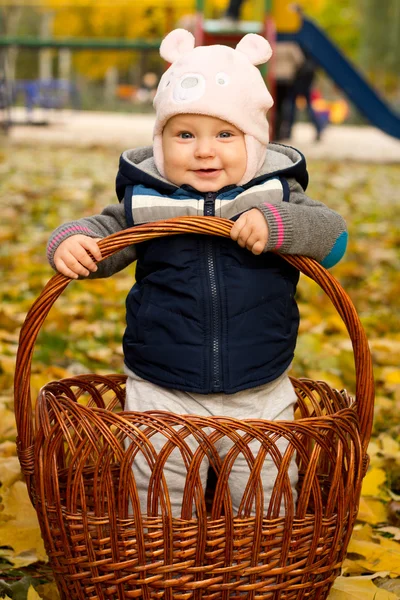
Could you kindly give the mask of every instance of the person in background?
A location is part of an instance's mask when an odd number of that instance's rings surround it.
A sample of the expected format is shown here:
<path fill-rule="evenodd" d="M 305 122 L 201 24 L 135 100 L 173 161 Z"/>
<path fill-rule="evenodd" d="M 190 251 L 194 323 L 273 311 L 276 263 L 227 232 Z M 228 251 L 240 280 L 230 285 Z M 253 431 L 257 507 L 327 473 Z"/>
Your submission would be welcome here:
<path fill-rule="evenodd" d="M 244 1 L 245 0 L 230 0 L 228 7 L 225 14 L 225 20 L 229 20 L 233 23 L 237 23 L 238 22 L 240 18 L 241 8 Z"/>
<path fill-rule="evenodd" d="M 290 139 L 294 116 L 295 116 L 295 87 L 296 75 L 303 64 L 305 59 L 304 55 L 296 42 L 277 42 L 275 50 L 275 54 L 273 66 L 276 85 L 275 112 L 275 132 L 274 139 L 278 141 Z"/>
<path fill-rule="evenodd" d="M 288 124 L 288 138 L 290 138 L 292 129 L 296 119 L 297 105 L 298 98 L 303 98 L 305 101 L 306 108 L 310 121 L 314 126 L 315 130 L 315 140 L 318 141 L 321 139 L 321 134 L 324 127 L 312 105 L 313 99 L 313 87 L 317 66 L 316 62 L 308 52 L 303 50 L 304 60 L 298 69 L 296 73 L 293 85 L 293 102 L 290 103 L 291 111 Z"/>
<path fill-rule="evenodd" d="M 148 72 L 144 74 L 140 88 L 137 91 L 135 99 L 137 103 L 144 104 L 151 104 L 153 101 L 156 93 L 158 81 L 157 75 L 153 72 Z"/>

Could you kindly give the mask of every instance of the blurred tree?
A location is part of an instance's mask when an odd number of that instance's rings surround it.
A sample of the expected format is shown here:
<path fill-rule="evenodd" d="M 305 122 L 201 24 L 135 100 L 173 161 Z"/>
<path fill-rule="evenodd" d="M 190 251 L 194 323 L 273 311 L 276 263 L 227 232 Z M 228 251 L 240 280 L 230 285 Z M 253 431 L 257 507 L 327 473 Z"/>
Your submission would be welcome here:
<path fill-rule="evenodd" d="M 53 34 L 57 37 L 81 37 L 135 39 L 142 39 L 147 41 L 163 37 L 168 30 L 174 27 L 179 17 L 190 11 L 192 3 L 188 2 L 165 0 L 142 0 L 138 2 L 119 0 L 105 2 L 101 0 L 80 0 L 68 3 L 64 0 L 45 0 L 43 10 L 54 9 L 54 25 Z M 139 63 L 139 52 L 100 51 L 102 52 L 82 51 L 74 55 L 74 67 L 77 72 L 91 79 L 102 79 L 111 67 L 117 67 L 120 72 L 129 72 L 133 64 Z"/>
<path fill-rule="evenodd" d="M 40 23 L 38 12 L 52 12 L 54 17 L 52 34 L 57 37 L 114 37 L 124 39 L 160 39 L 169 30 L 173 28 L 181 17 L 194 12 L 195 0 L 4 0 L 2 4 L 3 25 L 9 35 L 29 33 L 38 34 L 40 29 L 27 31 L 22 25 L 28 12 L 30 23 L 34 14 Z M 307 14 L 314 18 L 350 59 L 371 76 L 372 80 L 378 85 L 395 87 L 399 80 L 400 54 L 400 0 L 297 0 Z M 110 68 L 117 68 L 121 79 L 132 80 L 132 72 L 139 79 L 146 70 L 161 72 L 163 66 L 156 53 L 145 54 L 131 51 L 105 51 L 80 51 L 73 54 L 73 68 L 76 73 L 94 81 L 102 81 Z M 264 0 L 246 0 L 243 6 L 243 17 L 247 19 L 261 18 Z M 205 0 L 207 16 L 217 17 L 223 13 L 229 0 Z M 30 59 L 22 62 L 30 65 L 28 70 L 35 76 L 35 70 Z M 17 71 L 21 73 L 20 60 Z M 9 50 L 9 58 L 13 51 Z"/>
<path fill-rule="evenodd" d="M 18 6 L 5 6 L 0 9 L 0 35 L 5 33 L 11 35 L 15 35 L 19 29 L 22 13 L 22 7 Z M 15 69 L 18 56 L 18 48 L 11 48 L 7 54 L 7 63 L 6 67 L 7 71 L 7 76 L 12 80 L 15 78 Z"/>
<path fill-rule="evenodd" d="M 400 93 L 400 0 L 299 0 L 299 4 L 303 7 L 305 13 L 314 18 L 333 40 L 337 43 L 339 47 L 361 70 L 381 93 L 389 99 Z"/>
<path fill-rule="evenodd" d="M 360 29 L 356 25 L 361 20 L 360 0 L 301 0 L 297 3 L 302 6 L 306 14 L 315 19 L 318 23 L 348 57 L 357 62 L 359 57 L 360 35 Z"/>
<path fill-rule="evenodd" d="M 400 0 L 360 0 L 362 9 L 360 58 L 362 64 L 379 87 L 383 88 L 382 92 L 389 91 L 399 85 L 400 61 Z"/>

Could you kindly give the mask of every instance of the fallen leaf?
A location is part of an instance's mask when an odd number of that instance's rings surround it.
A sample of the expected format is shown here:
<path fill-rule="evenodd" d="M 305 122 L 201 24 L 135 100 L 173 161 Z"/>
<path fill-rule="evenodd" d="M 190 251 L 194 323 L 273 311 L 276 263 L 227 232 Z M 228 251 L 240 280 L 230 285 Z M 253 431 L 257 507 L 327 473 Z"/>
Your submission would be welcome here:
<path fill-rule="evenodd" d="M 379 496 L 381 492 L 381 487 L 386 481 L 386 474 L 383 469 L 372 467 L 367 473 L 363 481 L 362 488 L 362 496 Z"/>
<path fill-rule="evenodd" d="M 57 586 L 55 582 L 50 582 L 52 583 L 49 583 L 38 585 L 36 589 L 40 596 L 42 600 L 59 600 L 60 597 L 59 594 Z"/>
<path fill-rule="evenodd" d="M 359 532 L 355 530 L 352 536 L 347 550 L 348 554 L 355 554 L 360 555 L 353 561 L 369 572 L 384 571 L 388 571 L 392 577 L 400 576 L 400 545 L 394 541 L 386 539 L 380 536 L 375 536 L 369 540 L 365 539 L 363 531 Z"/>
<path fill-rule="evenodd" d="M 16 456 L 16 446 L 15 442 L 10 441 L 6 441 L 1 443 L 0 444 L 0 457 L 7 458 L 7 457 Z"/>
<path fill-rule="evenodd" d="M 22 478 L 20 466 L 18 458 L 14 456 L 8 457 L 0 457 L 0 485 L 5 487 L 9 487 L 18 480 Z"/>
<path fill-rule="evenodd" d="M 381 448 L 382 453 L 386 455 L 391 456 L 398 458 L 400 453 L 400 446 L 399 442 L 392 437 L 385 433 L 383 433 L 378 438 Z"/>
<path fill-rule="evenodd" d="M 41 597 L 33 587 L 32 585 L 28 588 L 27 600 L 41 600 Z"/>
<path fill-rule="evenodd" d="M 327 600 L 360 600 L 362 597 L 362 600 L 397 600 L 398 598 L 395 594 L 379 588 L 369 579 L 364 577 L 343 577 L 341 576 L 336 579 L 328 596 Z"/>
<path fill-rule="evenodd" d="M 380 500 L 376 498 L 366 497 L 362 496 L 360 499 L 359 510 L 357 517 L 358 520 L 364 522 L 374 525 L 386 522 L 387 518 L 387 512 L 385 504 Z"/>
<path fill-rule="evenodd" d="M 14 565 L 18 559 L 18 566 L 25 566 L 39 560 L 46 560 L 46 554 L 41 536 L 36 513 L 30 501 L 25 483 L 21 481 L 17 481 L 9 488 L 1 488 L 1 492 L 3 509 L 0 513 L 0 539 L 6 541 L 6 545 L 14 549 L 10 558 Z"/>

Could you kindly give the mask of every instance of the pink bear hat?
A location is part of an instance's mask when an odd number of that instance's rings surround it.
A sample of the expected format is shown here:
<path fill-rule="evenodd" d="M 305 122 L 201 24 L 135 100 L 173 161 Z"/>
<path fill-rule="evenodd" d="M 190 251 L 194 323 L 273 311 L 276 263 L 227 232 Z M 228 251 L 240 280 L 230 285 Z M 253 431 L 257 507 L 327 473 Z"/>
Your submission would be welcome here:
<path fill-rule="evenodd" d="M 252 179 L 264 163 L 269 137 L 269 127 L 266 114 L 273 104 L 273 100 L 256 65 L 266 63 L 272 55 L 270 44 L 262 36 L 255 34 L 246 34 L 234 49 L 221 45 L 195 47 L 195 40 L 191 33 L 183 29 L 176 29 L 168 34 L 162 42 L 160 48 L 160 56 L 172 64 L 161 78 L 154 101 L 156 120 L 153 134 L 154 142 L 154 160 L 159 173 L 164 176 L 164 161 L 162 147 L 162 132 L 165 125 L 170 118 L 178 114 L 195 114 L 213 116 L 231 123 L 244 132 L 247 154 L 247 165 L 244 175 L 237 185 L 243 185 Z"/>

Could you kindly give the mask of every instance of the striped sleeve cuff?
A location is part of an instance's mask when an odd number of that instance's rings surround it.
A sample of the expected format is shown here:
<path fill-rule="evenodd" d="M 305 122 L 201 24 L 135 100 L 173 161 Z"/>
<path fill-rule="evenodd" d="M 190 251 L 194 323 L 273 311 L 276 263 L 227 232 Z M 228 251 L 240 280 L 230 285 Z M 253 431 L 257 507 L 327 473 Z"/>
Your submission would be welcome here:
<path fill-rule="evenodd" d="M 72 225 L 69 225 L 64 228 L 62 226 L 55 231 L 48 243 L 47 248 L 47 258 L 51 266 L 55 270 L 57 270 L 54 261 L 54 255 L 57 249 L 61 243 L 66 239 L 74 235 L 86 235 L 90 237 L 100 237 L 93 232 L 93 231 L 86 227 L 76 224 Z"/>
<path fill-rule="evenodd" d="M 289 244 L 292 237 L 292 227 L 290 218 L 286 211 L 282 210 L 283 206 L 278 205 L 265 202 L 257 207 L 263 214 L 267 222 L 269 233 L 268 240 L 265 251 L 278 250 L 282 252 Z"/>

